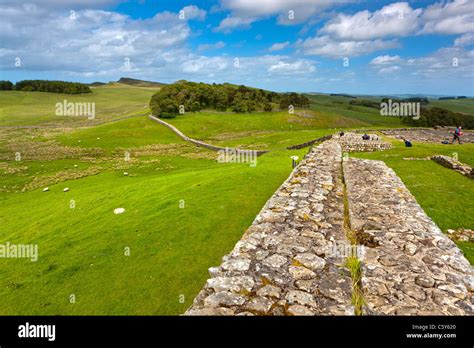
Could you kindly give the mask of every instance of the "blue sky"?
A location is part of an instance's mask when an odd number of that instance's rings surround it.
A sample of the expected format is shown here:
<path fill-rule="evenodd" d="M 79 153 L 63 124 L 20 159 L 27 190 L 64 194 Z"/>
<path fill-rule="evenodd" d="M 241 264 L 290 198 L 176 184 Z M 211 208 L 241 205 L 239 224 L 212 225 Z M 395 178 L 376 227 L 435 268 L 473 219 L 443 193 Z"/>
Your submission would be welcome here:
<path fill-rule="evenodd" d="M 405 94 L 474 95 L 474 0 L 367 1 L 359 0 L 229 0 L 200 1 L 196 0 L 141 0 L 131 1 L 109 0 L 0 0 L 0 78 L 15 81 L 23 79 L 56 79 L 87 82 L 116 80 L 123 76 L 170 83 L 180 79 L 218 83 L 228 82 L 281 91 L 369 94 Z"/>

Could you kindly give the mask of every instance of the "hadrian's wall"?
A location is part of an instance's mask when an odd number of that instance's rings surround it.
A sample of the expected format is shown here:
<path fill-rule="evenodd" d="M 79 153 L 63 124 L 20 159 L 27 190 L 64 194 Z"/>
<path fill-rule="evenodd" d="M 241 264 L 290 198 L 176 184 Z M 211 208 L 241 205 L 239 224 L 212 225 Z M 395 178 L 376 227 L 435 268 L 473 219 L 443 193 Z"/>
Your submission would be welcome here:
<path fill-rule="evenodd" d="M 191 138 L 187 136 L 177 128 L 170 124 L 154 116 L 150 115 L 149 118 L 154 121 L 163 125 L 171 130 L 181 138 L 186 141 L 194 144 L 198 146 L 203 147 L 215 151 L 227 151 L 230 149 L 223 147 L 217 146 L 198 140 Z M 263 155 L 269 151 L 263 150 L 252 150 L 236 149 L 232 149 L 236 152 L 245 153 L 249 152 L 254 153 L 258 156 Z"/>
<path fill-rule="evenodd" d="M 221 266 L 209 268 L 210 277 L 184 315 L 353 315 L 356 309 L 351 302 L 352 293 L 362 294 L 365 305 L 356 307 L 365 315 L 415 315 L 441 314 L 446 315 L 474 315 L 474 270 L 453 242 L 444 235 L 425 213 L 395 173 L 382 162 L 356 159 L 342 160 L 341 145 L 333 138 L 313 148 L 266 204 L 233 250 L 223 258 Z M 355 235 L 357 242 L 365 247 L 365 253 L 358 255 L 361 262 L 361 282 L 355 283 L 345 265 L 346 255 L 340 252 L 348 243 L 347 234 Z M 348 201 L 345 215 L 344 198 Z"/>
<path fill-rule="evenodd" d="M 367 314 L 398 315 L 474 315 L 474 273 L 472 267 L 455 244 L 438 227 L 426 214 L 395 172 L 380 161 L 351 158 L 344 161 L 344 175 L 346 183 L 351 229 L 356 231 L 361 240 L 370 245 L 366 250 L 362 264 L 362 284 L 366 305 L 363 312 Z"/>
<path fill-rule="evenodd" d="M 351 278 L 347 271 L 339 267 L 345 260 L 330 253 L 333 245 L 346 243 L 343 227 L 344 218 L 343 203 L 343 188 L 341 180 L 341 150 L 339 145 L 332 141 L 327 141 L 312 150 L 293 172 L 289 178 L 271 198 L 260 212 L 251 226 L 229 254 L 224 257 L 221 266 L 210 269 L 210 277 L 192 305 L 185 314 L 190 315 L 351 315 L 355 312 L 351 303 Z"/>
<path fill-rule="evenodd" d="M 318 143 L 331 139 L 332 137 L 332 135 L 328 135 L 308 141 L 304 143 L 299 144 L 287 147 L 288 150 L 299 149 L 307 147 L 316 144 L 314 143 Z"/>

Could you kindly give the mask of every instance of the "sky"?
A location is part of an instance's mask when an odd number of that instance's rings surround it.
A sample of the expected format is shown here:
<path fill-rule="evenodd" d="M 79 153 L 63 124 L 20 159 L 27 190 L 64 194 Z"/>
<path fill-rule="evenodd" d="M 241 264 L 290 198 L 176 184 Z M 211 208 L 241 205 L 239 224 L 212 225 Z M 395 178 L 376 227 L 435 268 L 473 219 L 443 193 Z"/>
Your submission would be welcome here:
<path fill-rule="evenodd" d="M 378 0 L 137 0 L 0 0 L 0 80 L 42 79 L 86 82 L 113 81 L 126 77 L 169 83 L 183 79 L 193 81 L 242 84 L 277 91 L 365 94 L 389 94 L 474 95 L 474 0 L 415 0 L 402 2 Z"/>

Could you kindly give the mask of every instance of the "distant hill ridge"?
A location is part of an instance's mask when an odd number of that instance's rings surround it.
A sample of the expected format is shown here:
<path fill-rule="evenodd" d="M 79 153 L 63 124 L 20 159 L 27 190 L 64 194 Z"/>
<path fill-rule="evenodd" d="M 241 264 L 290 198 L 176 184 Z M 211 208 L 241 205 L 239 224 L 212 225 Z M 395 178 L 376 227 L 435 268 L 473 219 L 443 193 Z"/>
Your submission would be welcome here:
<path fill-rule="evenodd" d="M 155 87 L 164 86 L 167 84 L 163 83 L 150 81 L 136 79 L 124 77 L 121 77 L 117 82 L 117 83 L 146 87 Z"/>

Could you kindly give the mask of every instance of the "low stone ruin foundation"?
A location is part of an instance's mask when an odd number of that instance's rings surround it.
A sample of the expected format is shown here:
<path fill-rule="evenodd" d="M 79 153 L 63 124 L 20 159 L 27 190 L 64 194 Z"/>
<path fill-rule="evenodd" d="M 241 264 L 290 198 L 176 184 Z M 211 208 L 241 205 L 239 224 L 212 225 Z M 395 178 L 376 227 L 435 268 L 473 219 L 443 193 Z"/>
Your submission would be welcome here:
<path fill-rule="evenodd" d="M 443 155 L 436 155 L 431 157 L 431 161 L 432 160 L 441 165 L 445 167 L 453 170 L 456 171 L 465 176 L 472 179 L 474 178 L 474 169 L 470 166 L 466 164 L 464 164 L 452 157 Z"/>
<path fill-rule="evenodd" d="M 339 134 L 333 135 L 333 139 L 337 141 L 341 146 L 343 152 L 369 152 L 386 150 L 392 147 L 391 143 L 380 140 L 380 137 L 376 134 L 367 134 L 370 138 L 370 140 L 362 140 L 362 134 L 354 133 L 346 133 L 342 136 L 339 136 Z"/>

